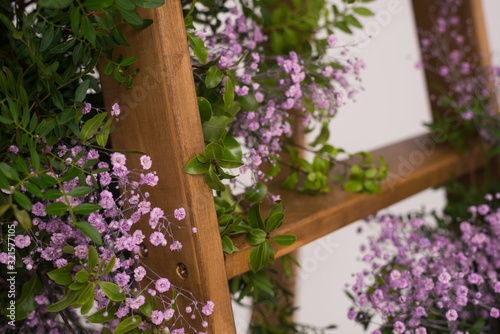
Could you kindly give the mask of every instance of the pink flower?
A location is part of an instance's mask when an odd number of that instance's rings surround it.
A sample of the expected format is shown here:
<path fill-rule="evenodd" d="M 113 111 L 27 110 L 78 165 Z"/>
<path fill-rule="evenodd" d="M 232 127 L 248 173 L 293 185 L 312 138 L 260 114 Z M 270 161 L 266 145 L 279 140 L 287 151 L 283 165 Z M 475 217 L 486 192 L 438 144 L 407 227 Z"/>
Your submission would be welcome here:
<path fill-rule="evenodd" d="M 85 102 L 84 104 L 84 108 L 80 111 L 82 111 L 82 114 L 88 114 L 91 110 L 92 107 L 90 103 Z"/>
<path fill-rule="evenodd" d="M 140 295 L 136 298 L 126 298 L 126 302 L 128 306 L 132 309 L 137 309 L 145 303 L 145 297 L 142 295 Z"/>
<path fill-rule="evenodd" d="M 134 269 L 134 276 L 136 281 L 141 281 L 146 275 L 146 271 L 143 266 L 138 266 L 138 267 Z"/>
<path fill-rule="evenodd" d="M 140 157 L 140 162 L 143 168 L 146 170 L 150 169 L 152 165 L 152 160 L 149 156 L 145 155 L 144 155 Z"/>
<path fill-rule="evenodd" d="M 338 38 L 333 34 L 332 34 L 328 36 L 327 41 L 329 45 L 329 46 L 333 47 L 337 44 L 338 40 Z"/>
<path fill-rule="evenodd" d="M 183 220 L 185 218 L 186 214 L 185 210 L 182 206 L 181 208 L 177 209 L 174 210 L 174 217 L 179 220 Z"/>
<path fill-rule="evenodd" d="M 9 148 L 9 152 L 12 153 L 17 154 L 19 151 L 18 147 L 14 145 L 11 145 Z"/>
<path fill-rule="evenodd" d="M 14 240 L 15 244 L 18 248 L 24 248 L 29 246 L 31 242 L 31 240 L 29 236 L 19 235 L 17 235 Z"/>
<path fill-rule="evenodd" d="M 121 111 L 119 106 L 118 103 L 114 103 L 112 107 L 111 114 L 112 116 L 116 116 L 120 115 Z"/>
<path fill-rule="evenodd" d="M 490 312 L 490 316 L 493 318 L 499 318 L 500 316 L 500 312 L 497 308 L 493 307 L 492 308 Z"/>
<path fill-rule="evenodd" d="M 449 322 L 457 320 L 458 316 L 457 311 L 455 309 L 451 309 L 446 312 L 446 317 Z"/>
<path fill-rule="evenodd" d="M 124 154 L 117 152 L 115 152 L 111 154 L 111 164 L 114 166 L 124 166 L 126 162 L 126 158 Z"/>
<path fill-rule="evenodd" d="M 170 246 L 170 250 L 175 251 L 173 250 L 178 250 L 182 249 L 182 244 L 178 241 L 173 242 Z"/>
<path fill-rule="evenodd" d="M 394 325 L 394 330 L 398 333 L 404 333 L 406 329 L 406 328 L 403 322 L 399 321 L 396 321 Z"/>
<path fill-rule="evenodd" d="M 151 314 L 151 320 L 155 325 L 159 325 L 163 322 L 164 318 L 164 316 L 163 312 L 157 310 L 153 310 Z"/>
<path fill-rule="evenodd" d="M 415 334 L 427 334 L 427 332 L 426 328 L 422 327 L 418 327 L 415 331 Z"/>
<path fill-rule="evenodd" d="M 162 246 L 166 246 L 167 244 L 167 242 L 162 232 L 153 232 L 150 236 L 150 241 L 154 246 L 158 246 L 161 244 Z"/>
<path fill-rule="evenodd" d="M 170 289 L 170 285 L 171 285 L 169 280 L 165 278 L 159 278 L 155 283 L 155 287 L 158 292 L 162 293 L 167 291 Z"/>
<path fill-rule="evenodd" d="M 211 301 L 207 301 L 207 303 L 202 309 L 202 313 L 206 314 L 205 315 L 209 316 L 213 313 L 215 304 Z"/>
<path fill-rule="evenodd" d="M 171 308 L 170 308 L 164 311 L 164 319 L 168 320 L 173 317 L 173 316 L 175 312 L 175 310 Z"/>

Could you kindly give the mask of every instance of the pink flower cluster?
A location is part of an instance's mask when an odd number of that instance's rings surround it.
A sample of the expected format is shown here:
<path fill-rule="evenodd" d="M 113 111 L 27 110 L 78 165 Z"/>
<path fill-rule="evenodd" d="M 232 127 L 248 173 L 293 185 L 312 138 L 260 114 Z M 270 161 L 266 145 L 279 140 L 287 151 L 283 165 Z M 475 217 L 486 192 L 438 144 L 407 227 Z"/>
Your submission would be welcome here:
<path fill-rule="evenodd" d="M 217 66 L 223 71 L 235 69 L 235 77 L 239 85 L 235 86 L 236 100 L 239 101 L 248 95 L 253 95 L 258 105 L 257 110 L 240 110 L 231 126 L 231 134 L 241 139 L 249 150 L 244 157 L 245 166 L 240 169 L 243 173 L 250 168 L 260 180 L 266 176 L 257 168 L 264 162 L 275 163 L 284 147 L 284 137 L 291 137 L 301 123 L 303 128 L 314 124 L 320 124 L 330 119 L 335 115 L 338 108 L 345 104 L 346 98 L 353 98 L 358 90 L 352 87 L 349 79 L 350 75 L 360 82 L 358 75 L 365 63 L 357 59 L 349 59 L 345 64 L 333 63 L 318 66 L 318 61 L 310 61 L 293 52 L 286 55 L 275 57 L 266 55 L 264 45 L 268 38 L 253 19 L 240 13 L 237 8 L 232 8 L 231 12 L 234 16 L 227 19 L 221 31 L 210 36 L 206 36 L 206 44 L 210 59 L 219 59 Z M 331 48 L 337 44 L 337 38 L 334 34 L 327 37 L 327 43 Z M 237 67 L 233 66 L 246 52 L 247 56 Z M 261 73 L 262 67 L 267 70 Z"/>
<path fill-rule="evenodd" d="M 17 227 L 14 243 L 22 268 L 15 268 L 19 272 L 23 271 L 27 274 L 18 280 L 20 284 L 37 272 L 45 272 L 74 263 L 73 273 L 87 269 L 87 259 L 91 245 L 96 248 L 99 262 L 103 261 L 106 265 L 115 257 L 115 264 L 109 273 L 97 279 L 117 284 L 127 297 L 123 302 L 112 302 L 97 284 L 94 306 L 108 314 L 113 310 L 117 319 L 123 319 L 138 313 L 139 308 L 146 302 L 146 296 L 154 296 L 158 302 L 157 310 L 153 311 L 149 319 L 145 315 L 139 327 L 143 330 L 150 329 L 156 332 L 157 326 L 169 325 L 171 333 L 182 333 L 186 330 L 202 334 L 189 323 L 193 319 L 203 319 L 211 314 L 214 306 L 212 302 L 201 303 L 188 291 L 180 287 L 175 287 L 176 298 L 172 293 L 172 285 L 167 277 L 159 277 L 141 260 L 147 255 L 146 240 L 155 247 L 169 246 L 171 251 L 182 250 L 182 245 L 174 236 L 174 229 L 196 234 L 196 229 L 189 229 L 180 222 L 186 218 L 186 210 L 182 207 L 175 209 L 172 214 L 166 215 L 162 209 L 153 205 L 146 190 L 157 185 L 160 180 L 154 171 L 149 171 L 153 162 L 149 156 L 140 156 L 141 170 L 128 170 L 127 157 L 118 151 L 111 154 L 101 152 L 86 146 L 60 141 L 53 147 L 46 148 L 51 160 L 61 162 L 51 167 L 42 177 L 31 170 L 40 185 L 45 176 L 55 180 L 48 190 L 42 189 L 42 193 L 53 193 L 51 197 L 38 197 L 27 191 L 28 186 L 21 185 L 19 190 L 33 201 L 32 212 L 32 228 L 27 230 Z M 69 327 L 54 318 L 59 314 L 46 311 L 46 307 L 63 296 L 64 288 L 43 275 L 44 292 L 34 299 L 39 305 L 17 329 L 21 332 L 44 332 L 57 333 L 58 328 L 63 332 L 78 331 L 76 323 Z M 87 222 L 94 228 L 103 240 L 102 246 L 97 245 L 74 224 L 74 218 L 78 222 Z M 1 239 L 0 263 L 7 266 L 12 257 L 6 252 L 6 239 Z M 185 298 L 192 305 L 189 313 L 175 308 L 174 303 Z M 80 204 L 93 205 L 94 212 L 82 213 L 76 209 Z M 57 214 L 50 210 L 55 204 L 69 204 L 68 208 Z M 78 168 L 83 172 L 69 179 L 65 176 L 73 168 Z M 149 223 L 152 233 L 140 228 L 138 224 L 141 220 Z M 8 282 L 0 277 L 0 287 L 7 292 Z M 119 115 L 120 107 L 114 104 L 111 114 Z M 17 147 L 11 146 L 11 153 L 18 153 Z M 47 165 L 39 170 L 49 169 Z M 19 226 L 16 220 L 13 225 Z M 78 319 L 75 313 L 72 318 Z M 69 312 L 75 312 L 70 307 Z M 0 325 L 0 329 L 7 329 Z"/>
<path fill-rule="evenodd" d="M 460 223 L 460 232 L 456 234 L 450 231 L 424 226 L 421 217 L 405 222 L 394 216 L 382 216 L 379 220 L 382 225 L 381 235 L 377 238 L 371 238 L 369 245 L 369 253 L 363 256 L 363 261 L 370 265 L 370 269 L 357 274 L 355 283 L 350 288 L 355 295 L 354 304 L 349 314 L 349 318 L 360 322 L 369 321 L 371 314 L 378 313 L 386 323 L 382 327 L 391 327 L 398 333 L 461 333 L 465 329 L 471 328 L 481 319 L 486 319 L 485 332 L 491 332 L 500 316 L 499 306 L 500 298 L 500 193 L 495 196 L 487 195 L 488 203 L 470 208 L 471 218 Z"/>

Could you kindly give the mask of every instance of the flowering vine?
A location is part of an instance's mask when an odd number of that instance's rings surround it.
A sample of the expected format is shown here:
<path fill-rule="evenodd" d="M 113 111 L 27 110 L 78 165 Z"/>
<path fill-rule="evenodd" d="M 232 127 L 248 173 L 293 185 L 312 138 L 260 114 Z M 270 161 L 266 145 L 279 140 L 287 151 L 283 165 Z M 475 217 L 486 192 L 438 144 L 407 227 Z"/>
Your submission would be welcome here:
<path fill-rule="evenodd" d="M 144 153 L 136 152 L 141 168 L 127 169 L 125 152 L 110 149 L 108 141 L 112 126 L 121 112 L 118 104 L 105 111 L 99 98 L 100 85 L 95 73 L 97 61 L 102 60 L 104 75 L 113 75 L 118 84 L 124 84 L 129 91 L 139 70 L 132 67 L 138 57 L 125 58 L 112 52 L 112 47 L 129 44 L 121 29 L 127 24 L 138 30 L 147 28 L 152 22 L 139 16 L 135 7 L 154 8 L 162 5 L 163 1 L 68 1 L 40 1 L 35 5 L 23 0 L 1 5 L 0 14 L 1 45 L 0 62 L 0 137 L 0 259 L 1 313 L 0 328 L 7 333 L 80 333 L 98 330 L 102 333 L 206 333 L 207 321 L 215 307 L 213 301 L 198 301 L 192 293 L 152 270 L 144 259 L 150 251 L 163 247 L 172 252 L 182 251 L 182 245 L 177 236 L 181 233 L 198 233 L 183 225 L 187 208 L 180 207 L 172 212 L 165 212 L 149 200 L 149 192 L 161 181 L 154 171 L 154 161 Z M 153 233 L 147 233 L 137 227 L 140 220 L 148 223 Z M 143 242 L 147 239 L 154 249 L 146 249 Z M 201 325 L 195 328 L 193 318 Z"/>

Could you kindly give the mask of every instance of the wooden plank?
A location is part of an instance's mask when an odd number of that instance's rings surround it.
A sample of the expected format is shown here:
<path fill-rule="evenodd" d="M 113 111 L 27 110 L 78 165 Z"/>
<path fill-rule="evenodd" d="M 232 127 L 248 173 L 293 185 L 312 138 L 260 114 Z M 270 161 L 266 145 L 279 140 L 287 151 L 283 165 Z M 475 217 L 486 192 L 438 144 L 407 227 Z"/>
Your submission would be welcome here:
<path fill-rule="evenodd" d="M 448 48 L 450 53 L 454 48 L 465 52 L 475 60 L 471 67 L 477 67 L 485 69 L 491 66 L 491 56 L 481 0 L 463 0 L 463 4 L 459 7 L 456 14 L 460 19 L 460 24 L 454 29 L 464 37 L 464 42 L 460 45 L 456 43 L 452 42 L 453 38 L 447 35 L 445 43 L 449 44 Z M 419 41 L 423 38 L 422 31 L 435 31 L 437 16 L 437 6 L 438 0 L 413 0 L 413 10 L 416 24 L 419 35 Z M 437 58 L 427 59 L 423 56 L 423 60 L 425 67 L 425 73 L 428 89 L 428 93 L 430 97 L 436 94 L 436 85 L 446 88 L 449 86 L 437 72 L 428 69 L 437 69 L 444 64 L 442 60 Z M 445 113 L 448 117 L 449 115 L 444 108 L 437 106 L 437 99 L 431 99 L 431 104 L 433 112 Z M 472 21 L 470 27 L 465 24 L 463 24 L 468 21 Z M 434 36 L 437 36 L 437 32 L 434 32 Z M 449 91 L 453 91 L 450 86 Z M 468 32 L 469 27 L 472 30 Z"/>
<path fill-rule="evenodd" d="M 149 191 L 152 206 L 159 206 L 168 214 L 180 206 L 185 207 L 187 214 L 182 224 L 188 228 L 173 231 L 184 247 L 181 251 L 172 252 L 167 248 L 154 247 L 145 239 L 145 244 L 148 249 L 148 257 L 144 259 L 148 266 L 161 276 L 166 277 L 175 285 L 192 292 L 199 302 L 211 301 L 215 302 L 215 312 L 208 319 L 208 328 L 202 328 L 200 316 L 195 320 L 188 320 L 197 330 L 210 333 L 236 333 L 224 265 L 217 218 L 211 190 L 204 183 L 203 176 L 191 176 L 182 172 L 185 163 L 198 152 L 203 152 L 204 144 L 181 5 L 181 1 L 166 1 L 166 5 L 158 9 L 141 11 L 142 17 L 154 19 L 154 25 L 142 31 L 127 30 L 126 35 L 132 47 L 115 50 L 115 58 L 121 52 L 125 57 L 138 56 L 137 66 L 142 70 L 135 79 L 133 89 L 129 92 L 119 87 L 112 77 L 102 75 L 104 98 L 108 108 L 117 101 L 121 106 L 122 112 L 118 125 L 121 129 L 112 135 L 113 148 L 144 151 L 151 155 L 160 183 Z M 138 167 L 139 155 L 127 155 L 127 161 L 132 167 Z M 138 224 L 147 233 L 152 232 L 146 219 Z M 192 227 L 199 231 L 195 234 L 190 232 Z M 186 329 L 191 334 L 192 329 Z"/>
<path fill-rule="evenodd" d="M 435 140 L 441 141 L 443 139 L 429 135 L 424 135 L 400 142 L 377 150 L 372 152 L 375 157 L 384 156 L 389 166 L 389 172 L 387 180 L 382 184 L 382 193 L 378 195 L 354 194 L 345 192 L 337 186 L 328 194 L 314 196 L 300 195 L 292 191 L 279 190 L 279 179 L 269 187 L 271 192 L 280 194 L 285 205 L 285 218 L 283 226 L 276 231 L 277 234 L 293 234 L 297 236 L 297 241 L 294 245 L 286 247 L 273 245 L 276 253 L 277 258 L 323 236 L 364 217 L 430 187 L 438 186 L 449 180 L 462 176 L 469 172 L 471 167 L 469 163 L 471 159 L 475 161 L 473 168 L 479 168 L 485 164 L 486 158 L 479 148 L 473 150 L 469 154 L 460 155 L 451 147 L 445 144 L 437 144 Z M 233 241 L 240 251 L 226 256 L 226 269 L 227 277 L 231 278 L 249 270 L 248 258 L 251 247 L 246 243 L 244 237 L 238 236 Z"/>

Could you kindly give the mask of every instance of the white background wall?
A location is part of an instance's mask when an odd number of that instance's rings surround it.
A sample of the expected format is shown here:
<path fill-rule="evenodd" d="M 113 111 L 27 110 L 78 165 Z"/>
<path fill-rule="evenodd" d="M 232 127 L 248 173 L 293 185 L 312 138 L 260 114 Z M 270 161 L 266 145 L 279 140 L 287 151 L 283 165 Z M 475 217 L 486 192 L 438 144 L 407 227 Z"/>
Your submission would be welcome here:
<path fill-rule="evenodd" d="M 367 66 L 362 75 L 365 91 L 358 95 L 356 103 L 352 103 L 340 110 L 330 129 L 332 143 L 350 151 L 369 150 L 426 132 L 425 128 L 422 124 L 431 120 L 430 108 L 428 104 L 423 72 L 415 69 L 415 63 L 419 58 L 418 44 L 410 0 L 377 0 L 369 5 L 377 15 L 373 18 L 368 18 L 363 21 L 366 33 L 373 38 L 357 44 L 355 51 L 366 62 Z M 356 222 L 319 240 L 301 248 L 300 259 L 302 265 L 297 293 L 297 304 L 300 308 L 296 316 L 296 321 L 322 326 L 333 324 L 339 325 L 336 333 L 345 334 L 354 334 L 363 333 L 362 328 L 346 318 L 350 303 L 344 293 L 345 283 L 352 282 L 351 274 L 360 271 L 363 267 L 359 260 L 360 246 L 373 228 L 362 222 Z M 427 190 L 395 205 L 385 210 L 395 213 L 400 213 L 423 208 L 440 210 L 444 204 L 444 192 Z M 500 23 L 498 19 L 500 12 L 500 0 L 483 0 L 490 43 L 495 64 L 499 65 L 500 41 Z M 236 306 L 235 311 L 238 333 L 244 333 L 248 322 L 248 312 Z M 327 256 L 317 256 L 319 248 L 323 248 L 326 243 L 334 250 Z M 353 40 L 359 40 L 359 36 L 341 38 L 341 43 L 347 44 Z M 360 235 L 355 232 L 359 227 L 363 227 L 364 233 Z M 321 250 L 320 255 L 327 254 Z"/>

